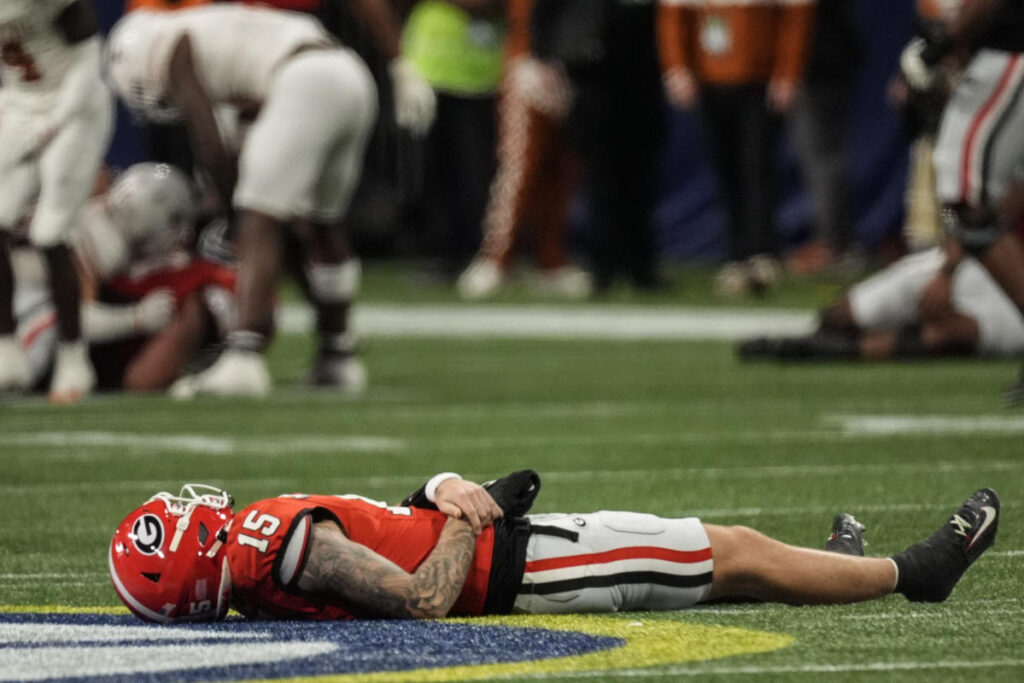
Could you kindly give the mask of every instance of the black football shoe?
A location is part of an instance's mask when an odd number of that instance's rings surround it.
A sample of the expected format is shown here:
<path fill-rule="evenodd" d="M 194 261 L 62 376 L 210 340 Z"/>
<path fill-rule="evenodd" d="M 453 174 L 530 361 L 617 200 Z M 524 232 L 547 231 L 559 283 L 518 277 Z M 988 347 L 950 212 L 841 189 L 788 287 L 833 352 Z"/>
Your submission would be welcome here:
<path fill-rule="evenodd" d="M 896 563 L 899 573 L 896 590 L 914 602 L 940 602 L 946 600 L 963 574 L 994 542 L 998 527 L 1000 508 L 999 496 L 992 489 L 984 488 L 973 493 L 952 516 L 945 525 L 929 538 L 911 546 L 891 559 Z"/>
<path fill-rule="evenodd" d="M 850 555 L 863 556 L 865 543 L 863 537 L 865 526 L 848 513 L 842 513 L 835 517 L 832 524 L 832 532 L 825 544 L 826 551 Z"/>

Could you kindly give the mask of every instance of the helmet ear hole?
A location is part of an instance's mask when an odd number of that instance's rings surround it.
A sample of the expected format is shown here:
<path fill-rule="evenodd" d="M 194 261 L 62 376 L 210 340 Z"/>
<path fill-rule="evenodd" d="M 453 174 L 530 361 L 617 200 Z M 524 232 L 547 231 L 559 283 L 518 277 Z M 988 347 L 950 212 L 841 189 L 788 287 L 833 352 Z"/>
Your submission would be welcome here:
<path fill-rule="evenodd" d="M 199 542 L 202 547 L 205 547 L 210 534 L 205 524 L 204 525 L 201 521 L 198 526 L 198 534 Z"/>
<path fill-rule="evenodd" d="M 159 583 L 162 574 L 158 573 L 142 572 L 141 575 L 145 578 L 154 583 Z"/>

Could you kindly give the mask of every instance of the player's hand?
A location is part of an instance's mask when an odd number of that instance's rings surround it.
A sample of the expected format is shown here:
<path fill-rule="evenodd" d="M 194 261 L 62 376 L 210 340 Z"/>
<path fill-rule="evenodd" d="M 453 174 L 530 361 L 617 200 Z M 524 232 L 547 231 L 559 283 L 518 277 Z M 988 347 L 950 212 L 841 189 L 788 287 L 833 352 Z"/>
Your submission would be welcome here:
<path fill-rule="evenodd" d="M 440 511 L 452 517 L 465 520 L 471 525 L 474 533 L 478 534 L 487 526 L 503 515 L 502 510 L 487 491 L 479 484 L 461 479 L 453 478 L 444 481 L 438 486 L 435 495 L 435 503 Z"/>
<path fill-rule="evenodd" d="M 767 92 L 767 103 L 771 111 L 782 114 L 788 112 L 792 107 L 796 99 L 798 91 L 798 86 L 795 81 L 787 79 L 777 78 L 771 80 L 768 85 Z"/>
<path fill-rule="evenodd" d="M 134 307 L 133 314 L 134 324 L 136 331 L 146 334 L 154 334 L 160 332 L 169 324 L 175 309 L 175 298 L 170 289 L 158 289 L 148 294 Z"/>
<path fill-rule="evenodd" d="M 912 89 L 919 91 L 927 91 L 933 86 L 938 74 L 938 60 L 932 61 L 932 51 L 928 42 L 922 37 L 914 37 L 906 46 L 901 54 L 900 63 L 901 72 Z"/>
<path fill-rule="evenodd" d="M 430 128 L 436 115 L 436 95 L 431 87 L 422 76 L 414 64 L 403 57 L 397 57 L 390 62 L 389 67 L 394 93 L 396 122 L 401 127 L 418 136 L 423 136 Z"/>
<path fill-rule="evenodd" d="M 686 110 L 693 110 L 699 99 L 699 85 L 690 70 L 676 67 L 667 71 L 663 75 L 663 84 L 668 101 L 674 107 Z"/>
<path fill-rule="evenodd" d="M 941 320 L 954 314 L 952 291 L 952 276 L 944 270 L 940 270 L 923 290 L 918 305 L 919 314 L 922 322 Z"/>
<path fill-rule="evenodd" d="M 571 84 L 563 68 L 556 64 L 543 61 L 530 57 L 520 57 L 513 60 L 507 68 L 509 86 L 516 97 L 522 99 L 532 108 L 550 117 L 562 119 L 568 114 L 573 98 Z"/>

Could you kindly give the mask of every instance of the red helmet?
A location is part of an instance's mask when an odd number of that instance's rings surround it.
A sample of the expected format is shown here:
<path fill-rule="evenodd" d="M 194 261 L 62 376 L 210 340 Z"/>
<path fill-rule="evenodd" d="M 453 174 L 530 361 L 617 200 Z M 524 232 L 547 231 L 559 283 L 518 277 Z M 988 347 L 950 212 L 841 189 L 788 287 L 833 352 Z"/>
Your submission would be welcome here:
<path fill-rule="evenodd" d="M 222 548 L 232 520 L 232 500 L 226 492 L 212 487 L 190 484 L 184 486 L 177 497 L 165 492 L 158 493 L 124 519 L 115 531 L 109 554 L 109 570 L 116 592 L 128 608 L 143 620 L 161 623 L 192 621 L 210 621 L 222 618 L 227 612 L 230 587 L 230 573 Z"/>

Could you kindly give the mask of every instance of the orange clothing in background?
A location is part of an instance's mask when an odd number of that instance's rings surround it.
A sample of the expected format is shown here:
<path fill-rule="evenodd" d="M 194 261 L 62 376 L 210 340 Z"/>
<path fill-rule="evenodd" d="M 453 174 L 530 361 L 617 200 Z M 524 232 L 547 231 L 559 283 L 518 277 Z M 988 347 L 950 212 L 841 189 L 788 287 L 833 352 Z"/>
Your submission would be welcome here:
<path fill-rule="evenodd" d="M 534 2 L 530 0 L 507 0 L 506 5 L 507 26 L 506 31 L 506 51 L 508 59 L 523 56 L 530 52 L 530 17 Z"/>
<path fill-rule="evenodd" d="M 173 10 L 202 5 L 209 4 L 211 0 L 127 0 L 126 5 L 126 13 L 138 9 L 145 9 L 159 11 Z"/>
<path fill-rule="evenodd" d="M 701 82 L 723 85 L 766 82 L 773 80 L 797 81 L 802 76 L 813 18 L 813 0 L 661 0 L 658 13 L 658 40 L 662 69 L 687 68 Z"/>

